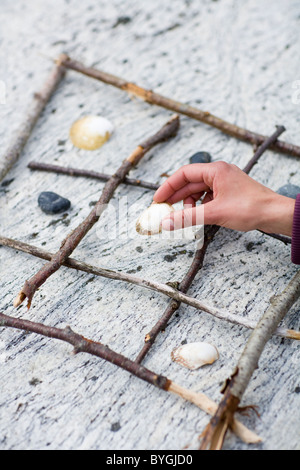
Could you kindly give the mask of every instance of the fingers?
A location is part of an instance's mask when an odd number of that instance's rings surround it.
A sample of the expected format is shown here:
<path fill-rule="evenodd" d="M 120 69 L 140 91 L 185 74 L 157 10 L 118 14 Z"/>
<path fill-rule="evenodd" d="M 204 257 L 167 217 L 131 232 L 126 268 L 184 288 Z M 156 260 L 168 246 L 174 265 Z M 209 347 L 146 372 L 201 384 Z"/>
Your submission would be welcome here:
<path fill-rule="evenodd" d="M 172 204 L 188 197 L 189 195 L 201 192 L 206 192 L 210 187 L 209 183 L 211 178 L 209 176 L 211 171 L 208 167 L 210 167 L 210 164 L 190 164 L 182 167 L 166 180 L 156 192 L 153 198 L 155 202 L 162 202 L 167 201 Z"/>
<path fill-rule="evenodd" d="M 166 200 L 171 204 L 173 204 L 179 201 L 184 200 L 191 196 L 194 200 L 198 200 L 200 198 L 196 199 L 195 199 L 193 195 L 196 195 L 200 193 L 202 196 L 208 189 L 206 184 L 202 182 L 200 183 L 188 183 L 188 184 L 177 191 L 170 197 Z"/>
<path fill-rule="evenodd" d="M 192 226 L 198 225 L 209 224 L 211 225 L 218 224 L 218 215 L 214 201 L 210 201 L 204 205 L 203 204 L 196 207 L 192 207 L 185 209 L 176 211 L 171 213 L 167 217 L 163 219 L 162 224 L 162 229 L 169 231 L 181 229 Z"/>
<path fill-rule="evenodd" d="M 194 194 L 193 194 L 184 199 L 184 208 L 195 207 L 197 201 L 202 197 L 204 193 L 202 192 Z"/>

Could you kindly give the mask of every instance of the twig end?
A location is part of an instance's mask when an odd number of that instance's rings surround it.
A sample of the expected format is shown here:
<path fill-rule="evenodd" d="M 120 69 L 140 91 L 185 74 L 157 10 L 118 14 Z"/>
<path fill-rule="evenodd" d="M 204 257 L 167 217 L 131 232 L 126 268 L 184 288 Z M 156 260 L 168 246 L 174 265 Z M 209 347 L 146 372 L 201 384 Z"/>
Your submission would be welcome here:
<path fill-rule="evenodd" d="M 26 297 L 26 296 L 23 292 L 22 290 L 15 299 L 13 303 L 13 305 L 16 309 L 19 305 L 21 305 L 24 300 Z"/>

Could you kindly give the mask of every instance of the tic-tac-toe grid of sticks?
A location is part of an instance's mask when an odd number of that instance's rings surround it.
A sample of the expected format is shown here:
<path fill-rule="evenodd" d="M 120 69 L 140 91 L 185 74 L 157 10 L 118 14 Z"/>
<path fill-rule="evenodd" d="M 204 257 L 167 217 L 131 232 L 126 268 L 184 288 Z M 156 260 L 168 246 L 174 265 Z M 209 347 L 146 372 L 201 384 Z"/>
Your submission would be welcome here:
<path fill-rule="evenodd" d="M 270 301 L 270 305 L 257 323 L 235 314 L 230 314 L 188 295 L 188 291 L 203 264 L 207 249 L 221 227 L 217 226 L 204 226 L 204 239 L 195 251 L 190 267 L 180 282 L 164 284 L 127 274 L 93 266 L 69 257 L 84 237 L 98 221 L 106 205 L 112 197 L 117 187 L 124 184 L 155 190 L 159 187 L 153 183 L 127 177 L 131 169 L 135 168 L 146 152 L 155 146 L 175 136 L 179 128 L 181 114 L 214 127 L 235 138 L 249 143 L 254 149 L 253 156 L 243 170 L 248 174 L 264 152 L 268 149 L 300 158 L 300 147 L 280 140 L 279 136 L 286 130 L 283 126 L 277 126 L 270 138 L 229 123 L 207 112 L 173 100 L 108 73 L 84 65 L 63 54 L 55 62 L 55 66 L 40 92 L 36 93 L 29 111 L 15 138 L 5 155 L 0 168 L 0 182 L 17 161 L 41 113 L 68 70 L 72 70 L 121 89 L 142 99 L 150 104 L 162 107 L 175 113 L 164 126 L 143 142 L 138 144 L 113 175 L 104 174 L 93 171 L 35 162 L 30 162 L 28 166 L 31 170 L 52 172 L 96 179 L 106 182 L 98 201 L 86 218 L 63 240 L 57 253 L 50 253 L 35 246 L 0 235 L 0 244 L 43 259 L 47 261 L 37 273 L 25 282 L 14 303 L 16 308 L 26 299 L 29 308 L 37 289 L 45 283 L 49 277 L 63 266 L 100 276 L 141 286 L 165 295 L 170 298 L 169 304 L 158 321 L 145 337 L 144 344 L 136 358 L 132 360 L 112 350 L 107 346 L 76 333 L 69 327 L 62 329 L 10 316 L 0 311 L 0 327 L 12 327 L 68 342 L 73 346 L 75 353 L 83 352 L 97 356 L 124 369 L 138 378 L 194 404 L 213 417 L 203 433 L 199 449 L 221 449 L 228 429 L 248 444 L 260 443 L 262 438 L 242 424 L 235 416 L 244 392 L 256 367 L 264 346 L 272 335 L 276 335 L 300 341 L 300 332 L 278 327 L 285 315 L 300 296 L 300 271 L 293 277 L 284 290 Z M 250 337 L 231 376 L 227 380 L 222 390 L 223 398 L 218 405 L 204 394 L 191 391 L 177 384 L 168 378 L 146 368 L 141 364 L 159 334 L 166 326 L 182 303 L 206 312 L 222 320 L 241 325 L 252 330 Z M 264 234 L 286 245 L 291 243 L 291 238 L 278 234 Z"/>

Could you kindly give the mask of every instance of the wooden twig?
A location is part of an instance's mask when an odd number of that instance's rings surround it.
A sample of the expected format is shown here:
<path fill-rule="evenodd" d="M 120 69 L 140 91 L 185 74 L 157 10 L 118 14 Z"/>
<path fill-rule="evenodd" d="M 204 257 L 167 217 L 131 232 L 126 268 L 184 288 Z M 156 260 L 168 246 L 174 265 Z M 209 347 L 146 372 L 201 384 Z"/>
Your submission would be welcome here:
<path fill-rule="evenodd" d="M 258 366 L 259 359 L 266 344 L 281 321 L 292 306 L 300 298 L 300 272 L 299 270 L 283 291 L 271 300 L 270 305 L 256 326 L 249 339 L 230 379 L 227 380 L 223 390 L 224 394 L 224 398 L 220 403 L 218 409 L 205 431 L 201 446 L 203 450 L 209 448 L 213 450 L 221 448 L 227 430 L 230 425 L 246 388 L 250 380 L 253 373 Z"/>
<path fill-rule="evenodd" d="M 133 167 L 138 164 L 142 157 L 154 146 L 176 135 L 179 127 L 179 117 L 175 116 L 155 134 L 139 145 L 137 147 L 128 158 L 124 160 L 122 164 L 113 176 L 106 182 L 100 198 L 90 213 L 83 222 L 64 239 L 58 252 L 54 254 L 50 262 L 45 265 L 30 279 L 26 281 L 22 289 L 15 300 L 14 306 L 18 307 L 26 297 L 28 301 L 27 306 L 30 307 L 33 296 L 37 289 L 53 274 L 57 271 L 78 245 L 83 238 L 99 219 L 115 191 Z"/>
<path fill-rule="evenodd" d="M 209 398 L 205 395 L 201 393 L 197 393 L 184 388 L 178 385 L 172 381 L 169 385 L 168 391 L 180 396 L 184 399 L 193 403 L 198 406 L 209 415 L 211 415 L 217 410 L 215 403 Z M 235 417 L 231 424 L 231 428 L 234 433 L 243 441 L 248 444 L 255 444 L 260 442 L 263 440 L 259 436 L 249 429 L 238 420 Z"/>
<path fill-rule="evenodd" d="M 201 247 L 196 250 L 193 260 L 189 269 L 180 283 L 177 289 L 183 293 L 187 293 L 198 271 L 202 268 L 205 255 L 208 246 L 218 229 L 218 226 L 206 226 L 204 229 L 204 240 L 201 244 Z M 169 304 L 161 317 L 150 331 L 145 335 L 145 342 L 136 359 L 136 362 L 141 363 L 150 349 L 157 337 L 159 333 L 165 329 L 169 321 L 180 306 L 180 302 L 173 300 Z"/>
<path fill-rule="evenodd" d="M 179 102 L 156 93 L 151 90 L 147 90 L 139 86 L 124 79 L 91 67 L 87 67 L 81 63 L 68 57 L 62 62 L 66 68 L 73 70 L 118 88 L 138 97 L 149 103 L 171 110 L 179 114 L 182 114 L 218 129 L 224 133 L 251 144 L 258 146 L 262 144 L 268 137 L 257 133 L 240 127 L 215 116 L 208 111 L 204 111 L 186 104 Z M 269 147 L 278 152 L 285 153 L 293 156 L 300 157 L 300 147 L 283 141 L 276 141 Z"/>
<path fill-rule="evenodd" d="M 91 170 L 78 169 L 69 167 L 64 167 L 56 165 L 38 162 L 32 161 L 27 165 L 31 170 L 35 170 L 55 173 L 58 174 L 62 174 L 74 177 L 83 177 L 90 178 L 102 181 L 108 181 L 112 175 L 101 173 Z M 157 190 L 159 187 L 159 185 L 137 179 L 134 179 L 126 177 L 122 183 L 129 185 L 140 187 L 153 190 Z"/>
<path fill-rule="evenodd" d="M 177 395 L 193 403 L 208 414 L 213 414 L 218 405 L 202 393 L 196 393 L 178 385 L 166 377 L 156 373 L 140 365 L 126 357 L 114 351 L 107 346 L 99 342 L 96 342 L 76 333 L 68 326 L 63 329 L 53 327 L 23 319 L 12 317 L 0 312 L 0 326 L 5 327 L 10 327 L 38 334 L 44 336 L 64 341 L 72 345 L 75 354 L 82 352 L 90 354 L 101 358 L 125 370 L 140 379 L 147 382 L 160 389 Z M 232 424 L 232 430 L 243 440 L 247 443 L 256 443 L 261 441 L 260 437 L 248 429 L 241 423 L 235 419 Z"/>
<path fill-rule="evenodd" d="M 38 119 L 54 91 L 64 76 L 65 72 L 65 68 L 62 66 L 62 62 L 65 58 L 65 55 L 61 55 L 57 61 L 54 69 L 51 73 L 40 91 L 34 94 L 33 101 L 27 114 L 25 120 L 21 123 L 20 127 L 16 132 L 16 136 L 5 152 L 3 159 L 0 163 L 0 182 L 17 161 L 34 127 Z"/>
<path fill-rule="evenodd" d="M 290 245 L 291 243 L 291 237 L 288 237 L 283 235 L 272 233 L 268 233 L 259 230 L 259 232 L 263 233 L 265 235 L 278 240 L 282 242 L 286 245 Z"/>
<path fill-rule="evenodd" d="M 188 271 L 181 282 L 178 288 L 182 292 L 186 293 L 191 285 L 198 271 L 202 268 L 204 259 L 208 246 L 221 227 L 217 226 L 205 226 L 204 231 L 204 240 L 200 248 L 196 250 L 193 261 Z M 162 316 L 154 326 L 149 333 L 146 334 L 144 344 L 136 359 L 137 363 L 141 363 L 144 358 L 149 351 L 160 331 L 164 330 L 167 324 L 173 315 L 178 309 L 181 306 L 179 302 L 171 301 Z M 267 138 L 265 142 L 257 148 L 253 156 L 243 170 L 244 172 L 248 174 L 267 148 L 275 142 L 276 142 L 278 138 L 286 129 L 282 126 L 277 126 L 276 131 L 271 136 Z M 283 237 L 280 235 L 273 236 L 286 243 L 287 237 Z M 270 234 L 271 237 L 274 234 Z"/>
<path fill-rule="evenodd" d="M 246 174 L 249 174 L 252 169 L 259 159 L 267 149 L 271 147 L 274 143 L 278 142 L 278 137 L 286 130 L 284 126 L 276 126 L 276 131 L 269 137 L 265 139 L 257 149 L 254 154 L 252 158 L 250 160 L 246 165 L 243 170 Z"/>
<path fill-rule="evenodd" d="M 206 303 L 185 294 L 167 284 L 158 283 L 158 282 L 141 278 L 128 273 L 124 273 L 107 269 L 106 268 L 96 267 L 69 257 L 61 264 L 64 266 L 98 276 L 125 282 L 155 291 L 159 293 L 167 296 L 173 299 L 180 304 L 181 302 L 212 315 L 217 318 L 250 329 L 254 329 L 256 325 L 253 321 L 247 319 L 237 314 L 231 314 L 211 306 Z M 27 253 L 40 258 L 51 261 L 53 254 L 32 245 L 23 242 L 0 236 L 0 245 L 7 246 Z M 282 328 L 278 328 L 274 334 L 278 336 L 290 339 L 300 340 L 300 332 Z M 191 275 L 193 271 L 189 271 Z"/>

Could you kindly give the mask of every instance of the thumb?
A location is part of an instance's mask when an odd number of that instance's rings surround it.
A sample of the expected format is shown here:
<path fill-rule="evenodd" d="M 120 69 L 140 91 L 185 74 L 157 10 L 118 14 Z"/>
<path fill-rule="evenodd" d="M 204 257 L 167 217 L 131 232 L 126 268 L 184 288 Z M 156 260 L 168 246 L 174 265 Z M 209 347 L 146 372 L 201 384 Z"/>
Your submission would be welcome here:
<path fill-rule="evenodd" d="M 208 224 L 212 225 L 216 224 L 216 220 L 215 207 L 214 201 L 194 207 L 181 210 L 175 211 L 171 213 L 166 217 L 162 221 L 162 229 L 169 231 L 181 229 L 192 226 Z"/>

